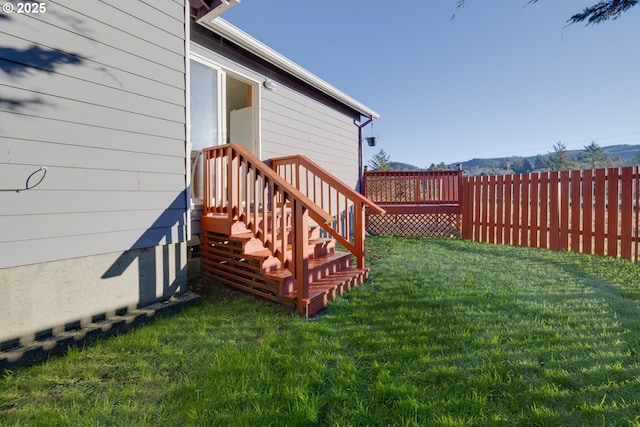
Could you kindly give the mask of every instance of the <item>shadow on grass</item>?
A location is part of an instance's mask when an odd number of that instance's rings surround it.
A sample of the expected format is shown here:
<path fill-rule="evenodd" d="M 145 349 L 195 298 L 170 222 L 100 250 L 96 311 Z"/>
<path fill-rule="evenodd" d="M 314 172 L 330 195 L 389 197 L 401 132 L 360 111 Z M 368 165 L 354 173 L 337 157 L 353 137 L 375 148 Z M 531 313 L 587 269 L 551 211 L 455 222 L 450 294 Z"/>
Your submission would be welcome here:
<path fill-rule="evenodd" d="M 325 318 L 339 333 L 343 347 L 350 349 L 364 370 L 389 371 L 391 381 L 410 385 L 424 420 L 435 423 L 443 413 L 470 422 L 490 422 L 490 416 L 523 422 L 571 425 L 632 422 L 639 403 L 636 397 L 640 372 L 640 309 L 637 299 L 629 299 L 638 289 L 638 267 L 629 262 L 523 248 L 503 247 L 451 240 L 370 238 L 372 275 L 367 287 L 346 296 L 342 304 L 334 304 Z M 374 389 L 379 377 L 374 375 L 364 389 Z M 458 412 L 464 406 L 466 416 Z"/>
<path fill-rule="evenodd" d="M 7 423 L 28 419 L 34 413 L 45 414 L 49 423 L 71 419 L 88 424 L 105 418 L 115 425 L 261 425 L 273 423 L 280 425 L 437 425 L 633 425 L 640 409 L 638 395 L 640 328 L 634 326 L 637 300 L 628 300 L 624 319 L 614 309 L 626 300 L 611 295 L 611 289 L 625 291 L 637 285 L 620 283 L 619 265 L 588 261 L 582 273 L 581 260 L 563 254 L 446 240 L 375 238 L 367 239 L 372 271 L 370 281 L 335 302 L 316 319 L 306 320 L 283 313 L 251 296 L 212 294 L 206 302 L 175 317 L 61 359 L 25 374 L 19 373 L 0 384 L 0 423 L 5 410 Z M 37 373 L 49 370 L 52 381 Z M 14 414 L 21 411 L 27 414 L 23 419 Z"/>

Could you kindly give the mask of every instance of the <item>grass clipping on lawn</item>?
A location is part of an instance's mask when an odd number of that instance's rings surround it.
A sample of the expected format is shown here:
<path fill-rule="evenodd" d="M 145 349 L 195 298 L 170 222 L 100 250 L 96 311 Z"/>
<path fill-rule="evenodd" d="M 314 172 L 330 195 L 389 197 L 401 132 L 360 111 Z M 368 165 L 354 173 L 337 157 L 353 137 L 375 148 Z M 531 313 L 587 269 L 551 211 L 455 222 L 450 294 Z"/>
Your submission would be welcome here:
<path fill-rule="evenodd" d="M 366 241 L 371 271 L 370 281 L 336 301 L 316 319 L 305 320 L 247 294 L 213 290 L 203 303 L 184 312 L 36 366 L 8 373 L 0 383 L 0 425 L 131 425 L 142 426 L 209 425 L 358 426 L 565 425 L 640 425 L 640 267 L 627 261 L 534 249 L 489 245 L 456 240 L 372 237 Z"/>

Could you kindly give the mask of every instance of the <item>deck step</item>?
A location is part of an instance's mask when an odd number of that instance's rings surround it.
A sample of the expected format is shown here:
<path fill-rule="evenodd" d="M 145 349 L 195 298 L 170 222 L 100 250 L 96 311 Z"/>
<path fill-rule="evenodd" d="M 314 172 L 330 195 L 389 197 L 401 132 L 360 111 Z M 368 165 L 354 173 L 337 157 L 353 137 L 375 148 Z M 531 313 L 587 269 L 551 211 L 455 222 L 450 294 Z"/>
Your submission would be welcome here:
<path fill-rule="evenodd" d="M 272 252 L 252 230 L 256 226 L 250 222 L 255 219 L 258 225 L 262 225 L 262 217 L 252 218 L 246 215 L 232 220 L 224 214 L 208 214 L 201 219 L 200 248 L 202 274 L 220 283 L 240 289 L 292 307 L 297 307 L 301 315 L 310 316 L 325 308 L 328 303 L 363 282 L 368 274 L 368 269 L 358 269 L 351 266 L 352 253 L 336 251 L 336 241 L 332 238 L 321 237 L 320 227 L 314 225 L 308 228 L 307 266 L 308 272 L 304 280 L 308 287 L 308 298 L 298 302 L 296 290 L 296 282 L 288 266 L 279 259 L 278 250 L 286 250 L 286 259 L 291 259 L 292 243 L 292 236 L 285 238 L 286 246 L 282 248 L 282 240 L 277 246 L 276 252 Z"/>
<path fill-rule="evenodd" d="M 306 317 L 312 316 L 327 307 L 328 303 L 355 287 L 361 285 L 368 278 L 369 269 L 360 269 L 353 267 L 349 267 L 313 282 L 309 283 L 309 290 L 308 297 L 303 301 Z M 294 301 L 298 300 L 295 290 L 284 295 L 285 298 Z"/>
<path fill-rule="evenodd" d="M 281 261 L 276 257 L 274 257 L 272 253 L 268 248 L 264 248 L 258 239 L 259 246 L 256 245 L 253 250 L 248 251 L 244 249 L 244 257 L 255 262 L 260 264 L 263 272 L 271 272 L 283 268 Z M 308 252 L 310 261 L 314 260 L 309 266 L 316 266 L 326 262 L 331 261 L 335 258 L 327 258 L 336 253 L 335 250 L 335 241 L 332 239 L 315 239 L 310 242 Z M 287 245 L 287 251 L 290 256 L 292 245 Z M 241 239 L 229 237 L 231 241 L 237 241 Z M 246 248 L 249 246 L 242 246 Z"/>
<path fill-rule="evenodd" d="M 308 263 L 308 275 L 307 280 L 309 284 L 322 278 L 350 267 L 351 258 L 351 254 L 347 252 L 334 252 L 325 255 L 313 258 L 309 258 Z M 284 295 L 294 291 L 295 287 L 291 271 L 285 268 L 278 268 L 264 273 L 264 277 L 266 281 L 274 283 L 274 286 L 278 286 L 280 293 Z"/>
<path fill-rule="evenodd" d="M 241 233 L 236 233 L 229 236 L 229 241 L 241 243 L 244 253 L 249 253 L 262 250 L 264 247 L 261 241 L 254 236 L 252 232 L 245 232 Z"/>

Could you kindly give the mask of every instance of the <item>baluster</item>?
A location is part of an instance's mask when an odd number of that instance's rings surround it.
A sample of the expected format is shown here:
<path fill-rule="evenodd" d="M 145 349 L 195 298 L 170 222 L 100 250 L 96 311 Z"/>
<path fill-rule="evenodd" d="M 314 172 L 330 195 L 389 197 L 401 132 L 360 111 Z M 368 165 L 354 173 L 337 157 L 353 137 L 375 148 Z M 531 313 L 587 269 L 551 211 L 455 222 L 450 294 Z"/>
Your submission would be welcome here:
<path fill-rule="evenodd" d="M 345 219 L 344 236 L 347 241 L 349 240 L 350 234 L 350 218 L 349 205 L 349 201 L 347 196 L 345 193 L 344 197 L 345 209 Z"/>
<path fill-rule="evenodd" d="M 268 245 L 268 218 L 267 213 L 269 210 L 268 188 L 268 184 L 265 177 L 261 174 L 262 199 L 263 200 L 262 209 L 262 219 L 261 223 L 262 228 L 261 231 L 262 235 L 261 239 L 264 245 Z"/>

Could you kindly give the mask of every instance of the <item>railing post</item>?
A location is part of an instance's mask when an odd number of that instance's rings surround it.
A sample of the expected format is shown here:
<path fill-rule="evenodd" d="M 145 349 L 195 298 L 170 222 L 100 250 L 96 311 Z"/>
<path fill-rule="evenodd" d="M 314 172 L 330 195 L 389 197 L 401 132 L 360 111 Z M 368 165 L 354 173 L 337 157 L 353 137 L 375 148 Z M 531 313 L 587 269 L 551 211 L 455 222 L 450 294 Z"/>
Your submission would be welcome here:
<path fill-rule="evenodd" d="M 354 203 L 354 245 L 356 249 L 357 267 L 359 269 L 365 268 L 365 206 L 361 203 Z"/>
<path fill-rule="evenodd" d="M 203 183 L 203 215 L 210 213 L 211 209 L 211 163 L 211 156 L 210 151 L 204 151 L 203 156 L 203 173 L 202 177 Z M 193 181 L 191 185 L 194 185 Z"/>
<path fill-rule="evenodd" d="M 309 241 L 307 228 L 309 216 L 308 211 L 295 197 L 292 201 L 293 220 L 292 229 L 293 236 L 292 259 L 292 273 L 296 285 L 298 313 L 303 316 L 307 315 L 305 309 L 306 303 L 309 297 L 308 280 L 308 251 Z"/>
<path fill-rule="evenodd" d="M 228 205 L 227 207 L 229 219 L 234 220 L 234 213 L 239 214 L 236 203 L 238 198 L 239 190 L 236 184 L 239 171 L 239 154 L 235 153 L 233 149 L 230 146 L 227 150 L 228 163 L 227 164 L 227 199 Z M 223 204 L 222 208 L 224 208 Z"/>

